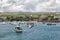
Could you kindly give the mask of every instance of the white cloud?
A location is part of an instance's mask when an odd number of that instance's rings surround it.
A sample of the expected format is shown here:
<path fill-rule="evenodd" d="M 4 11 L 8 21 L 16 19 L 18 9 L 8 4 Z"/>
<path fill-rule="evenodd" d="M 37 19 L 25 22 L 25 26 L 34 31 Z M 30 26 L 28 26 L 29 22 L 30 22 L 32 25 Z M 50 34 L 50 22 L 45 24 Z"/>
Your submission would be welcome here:
<path fill-rule="evenodd" d="M 21 11 L 24 12 L 29 11 L 27 12 L 38 11 L 42 12 L 45 11 L 54 11 L 52 12 L 56 11 L 55 12 L 58 10 L 59 12 L 60 8 L 59 10 L 60 6 L 60 0 L 55 0 L 57 1 L 53 0 L 3 0 L 1 1 L 0 2 L 0 10 L 4 11 L 5 12 L 10 12 L 8 11 L 13 12 L 17 12 Z"/>
<path fill-rule="evenodd" d="M 60 3 L 60 0 L 56 0 L 56 3 Z"/>

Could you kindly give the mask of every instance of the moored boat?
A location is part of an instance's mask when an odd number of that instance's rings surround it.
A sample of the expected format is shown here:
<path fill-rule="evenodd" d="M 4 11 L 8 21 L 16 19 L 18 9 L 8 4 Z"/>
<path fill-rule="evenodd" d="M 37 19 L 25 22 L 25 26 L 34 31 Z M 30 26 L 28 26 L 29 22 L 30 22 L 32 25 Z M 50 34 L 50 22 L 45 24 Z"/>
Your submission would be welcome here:
<path fill-rule="evenodd" d="M 16 27 L 15 28 L 15 32 L 19 33 L 22 32 L 22 28 L 18 26 Z"/>
<path fill-rule="evenodd" d="M 31 28 L 35 25 L 33 23 L 27 23 L 27 27 Z"/>

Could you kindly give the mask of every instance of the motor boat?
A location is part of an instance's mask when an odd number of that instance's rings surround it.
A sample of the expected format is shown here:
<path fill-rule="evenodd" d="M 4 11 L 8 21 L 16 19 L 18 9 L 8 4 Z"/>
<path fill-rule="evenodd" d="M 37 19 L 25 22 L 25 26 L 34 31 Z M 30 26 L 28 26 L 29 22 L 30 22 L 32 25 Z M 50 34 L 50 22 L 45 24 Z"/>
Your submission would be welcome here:
<path fill-rule="evenodd" d="M 18 33 L 22 32 L 22 28 L 19 27 L 21 26 L 16 26 L 14 31 Z"/>
<path fill-rule="evenodd" d="M 27 23 L 27 27 L 31 28 L 35 25 L 33 23 Z"/>

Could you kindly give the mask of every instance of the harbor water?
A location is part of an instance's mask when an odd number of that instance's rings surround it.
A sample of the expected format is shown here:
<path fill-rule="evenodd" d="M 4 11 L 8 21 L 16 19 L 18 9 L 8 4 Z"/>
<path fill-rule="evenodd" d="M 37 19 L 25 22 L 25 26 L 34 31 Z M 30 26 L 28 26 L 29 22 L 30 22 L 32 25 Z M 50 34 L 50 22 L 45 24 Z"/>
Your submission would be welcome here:
<path fill-rule="evenodd" d="M 17 24 L 18 23 L 14 24 L 13 25 L 13 21 L 12 23 L 8 23 L 2 24 L 4 23 L 0 22 L 0 40 L 60 40 L 60 23 L 52 23 L 57 25 L 48 25 L 47 26 L 48 22 L 43 23 L 41 22 L 34 22 L 34 27 L 30 28 L 28 28 L 26 23 L 21 23 L 20 26 L 23 30 L 23 32 L 21 33 L 16 33 L 14 30 Z"/>

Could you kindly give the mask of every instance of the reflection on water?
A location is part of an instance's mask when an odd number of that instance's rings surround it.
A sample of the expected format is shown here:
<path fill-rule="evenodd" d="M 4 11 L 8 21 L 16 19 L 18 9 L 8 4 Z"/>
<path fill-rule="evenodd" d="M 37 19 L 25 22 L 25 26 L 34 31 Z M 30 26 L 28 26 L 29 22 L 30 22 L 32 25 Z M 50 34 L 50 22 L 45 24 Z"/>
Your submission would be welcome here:
<path fill-rule="evenodd" d="M 43 24 L 43 23 L 36 22 L 38 23 L 34 23 L 34 28 L 33 26 L 30 30 L 27 26 L 27 24 L 20 24 L 20 25 L 23 30 L 23 32 L 21 33 L 16 33 L 14 30 L 14 29 L 16 25 L 15 25 L 8 23 L 9 24 L 5 23 L 7 24 L 1 24 L 0 22 L 0 40 L 60 40 L 60 23 L 56 23 L 55 22 L 56 26 L 52 25 L 53 26 L 45 25 L 48 23 Z"/>

